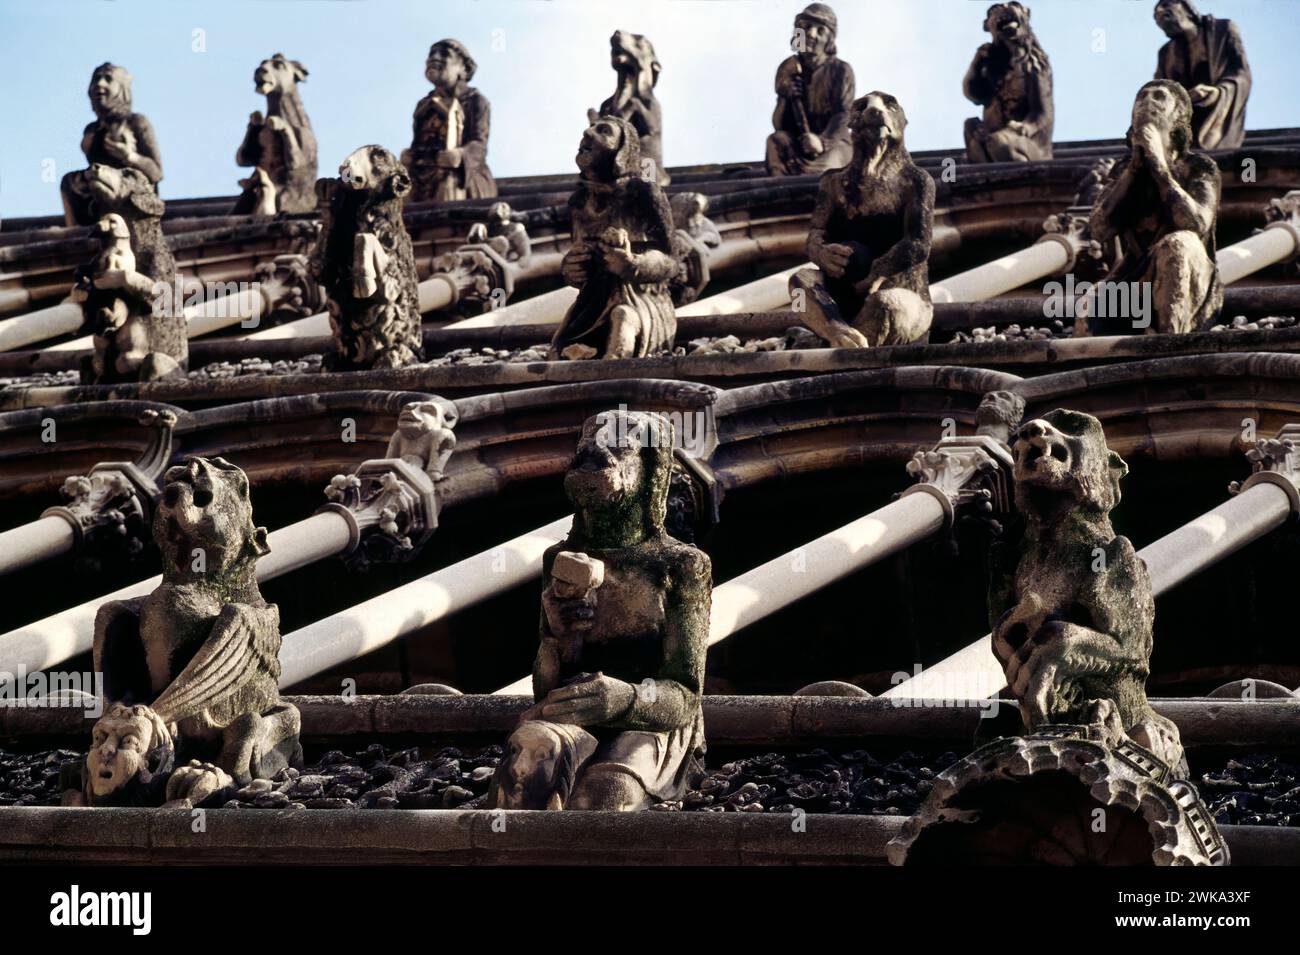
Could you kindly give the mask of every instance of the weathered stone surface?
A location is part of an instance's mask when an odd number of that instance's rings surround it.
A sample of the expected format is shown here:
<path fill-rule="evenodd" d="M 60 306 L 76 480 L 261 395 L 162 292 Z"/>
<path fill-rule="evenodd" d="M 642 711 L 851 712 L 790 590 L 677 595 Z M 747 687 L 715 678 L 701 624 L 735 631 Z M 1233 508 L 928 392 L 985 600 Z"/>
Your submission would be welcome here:
<path fill-rule="evenodd" d="M 447 201 L 497 196 L 497 187 L 486 161 L 490 128 L 490 103 L 478 90 L 468 85 L 478 67 L 463 44 L 449 37 L 432 44 L 427 58 L 425 75 L 434 88 L 417 106 L 414 113 L 412 146 L 403 152 L 402 162 L 409 170 L 413 185 L 412 201 Z"/>
<path fill-rule="evenodd" d="M 986 15 L 984 25 L 992 40 L 979 48 L 963 80 L 963 94 L 972 102 L 984 107 L 983 117 L 967 119 L 964 131 L 968 161 L 974 162 L 1028 161 L 1052 158 L 1052 135 L 1054 119 L 1051 65 L 1029 23 L 1030 11 L 1018 2 L 992 4 Z"/>
<path fill-rule="evenodd" d="M 671 349 L 676 331 L 676 315 L 667 284 L 678 272 L 671 210 L 661 187 L 641 176 L 640 145 L 634 126 L 621 118 L 605 116 L 596 117 L 584 134 L 576 159 L 582 179 L 569 201 L 574 242 L 563 258 L 562 273 L 567 283 L 581 289 L 551 341 L 553 358 L 622 358 L 655 355 Z"/>
<path fill-rule="evenodd" d="M 264 214 L 307 212 L 316 208 L 317 148 L 316 139 L 296 86 L 308 76 L 307 68 L 295 60 L 289 60 L 280 52 L 260 63 L 254 74 L 255 91 L 266 96 L 266 112 L 256 111 L 251 114 L 244 138 L 236 153 L 235 163 L 242 167 L 254 167 L 254 174 L 239 183 L 244 189 L 233 210 L 237 214 L 251 213 Z"/>
<path fill-rule="evenodd" d="M 823 177 L 810 224 L 807 251 L 816 268 L 800 269 L 789 280 L 794 311 L 803 315 L 806 326 L 834 347 L 866 347 L 909 343 L 927 337 L 933 315 L 928 279 L 935 187 L 931 177 L 914 164 L 904 144 L 905 115 L 899 103 L 887 93 L 873 92 L 852 103 L 853 156 L 843 170 Z"/>
<path fill-rule="evenodd" d="M 1233 149 L 1241 146 L 1245 136 L 1245 112 L 1252 81 L 1241 37 L 1233 21 L 1200 14 L 1190 0 L 1159 0 L 1153 13 L 1156 24 L 1171 39 L 1160 48 L 1155 78 L 1173 80 L 1187 89 L 1193 105 L 1192 122 L 1195 147 L 1199 149 Z"/>
<path fill-rule="evenodd" d="M 791 44 L 794 54 L 781 63 L 776 73 L 775 84 L 777 103 L 773 116 L 774 133 L 767 138 L 765 163 L 769 175 L 800 175 L 840 168 L 849 161 L 853 151 L 850 129 L 850 114 L 855 92 L 854 72 L 849 64 L 836 56 L 837 17 L 829 5 L 815 1 L 796 16 Z"/>
<path fill-rule="evenodd" d="M 663 187 L 669 184 L 671 178 L 664 167 L 662 146 L 663 112 L 654 92 L 661 69 L 651 41 L 645 36 L 618 30 L 611 37 L 611 64 L 617 75 L 616 89 L 612 96 L 605 100 L 598 111 L 589 111 L 589 122 L 594 124 L 598 116 L 615 116 L 627 122 L 634 128 L 639 139 L 641 167 L 637 173 Z"/>
<path fill-rule="evenodd" d="M 498 768 L 491 801 L 498 808 L 635 810 L 678 797 L 701 775 L 704 746 L 702 695 L 711 588 L 710 561 L 704 553 L 667 535 L 664 524 L 673 453 L 673 427 L 667 419 L 654 413 L 619 411 L 598 415 L 586 421 L 576 455 L 565 478 L 565 490 L 576 508 L 572 532 L 544 553 L 541 640 L 533 671 L 535 706 L 523 715 Z"/>

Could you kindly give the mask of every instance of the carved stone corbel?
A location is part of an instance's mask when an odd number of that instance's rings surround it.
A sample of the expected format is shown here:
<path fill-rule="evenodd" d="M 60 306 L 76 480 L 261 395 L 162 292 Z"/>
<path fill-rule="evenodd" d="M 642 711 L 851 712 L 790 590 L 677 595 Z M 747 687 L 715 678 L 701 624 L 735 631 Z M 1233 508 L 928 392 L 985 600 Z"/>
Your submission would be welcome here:
<path fill-rule="evenodd" d="M 324 493 L 329 502 L 319 510 L 337 512 L 349 525 L 349 544 L 342 557 L 353 570 L 364 571 L 373 563 L 403 562 L 414 558 L 437 528 L 439 507 L 436 485 L 443 478 L 442 469 L 455 444 L 452 430 L 458 418 L 454 403 L 442 399 L 407 403 L 398 418 L 398 427 L 388 445 L 388 457 L 364 461 L 354 473 L 334 475 Z"/>
<path fill-rule="evenodd" d="M 46 509 L 40 517 L 60 517 L 70 525 L 75 535 L 74 550 L 78 557 L 96 567 L 102 559 L 137 558 L 150 539 L 154 505 L 160 493 L 158 482 L 171 459 L 173 432 L 177 419 L 172 411 L 149 409 L 142 413 L 138 423 L 151 429 L 150 441 L 138 461 L 99 462 L 87 475 L 68 477 L 60 490 L 67 503 Z"/>
<path fill-rule="evenodd" d="M 488 243 L 462 245 L 458 249 L 433 257 L 431 280 L 442 280 L 451 287 L 451 308 L 466 314 L 478 314 L 500 307 L 512 297 L 515 268 L 498 249 Z"/>
<path fill-rule="evenodd" d="M 312 276 L 305 254 L 295 254 L 276 255 L 272 260 L 260 263 L 254 273 L 264 300 L 264 315 L 278 312 L 292 318 L 303 318 L 326 310 L 326 294 Z"/>
<path fill-rule="evenodd" d="M 702 460 L 676 448 L 670 478 L 665 526 L 672 536 L 686 543 L 695 543 L 698 536 L 717 524 L 720 518 L 720 506 L 723 492 L 711 468 Z"/>
<path fill-rule="evenodd" d="M 1269 224 L 1264 229 L 1283 229 L 1289 233 L 1294 243 L 1293 253 L 1289 260 L 1293 263 L 1300 263 L 1300 190 L 1291 190 L 1281 197 L 1270 200 L 1263 212 Z"/>
<path fill-rule="evenodd" d="M 1279 487 L 1287 494 L 1293 515 L 1300 514 L 1300 424 L 1287 424 L 1281 428 L 1275 437 L 1257 442 L 1254 448 L 1246 452 L 1247 459 L 1251 462 L 1253 474 L 1243 482 L 1232 482 L 1229 486 L 1230 493 L 1237 494 L 1246 490 L 1257 484 L 1270 483 Z"/>
<path fill-rule="evenodd" d="M 951 527 L 959 509 L 973 508 L 979 516 L 986 517 L 1008 513 L 1011 509 L 1012 495 L 1010 478 L 1013 462 L 1007 446 L 987 435 L 944 437 L 933 449 L 916 453 L 906 466 L 907 472 L 920 482 L 902 492 L 902 496 L 913 493 L 929 493 L 943 505 L 947 527 Z"/>

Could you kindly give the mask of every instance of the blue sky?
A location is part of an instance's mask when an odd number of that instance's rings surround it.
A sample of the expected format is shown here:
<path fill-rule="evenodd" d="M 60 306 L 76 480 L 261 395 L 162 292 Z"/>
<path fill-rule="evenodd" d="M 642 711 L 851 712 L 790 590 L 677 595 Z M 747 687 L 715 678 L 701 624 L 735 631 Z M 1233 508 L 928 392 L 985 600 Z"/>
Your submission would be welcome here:
<path fill-rule="evenodd" d="M 608 64 L 608 37 L 616 28 L 647 34 L 664 68 L 657 90 L 665 114 L 665 160 L 669 165 L 761 159 L 774 103 L 773 73 L 785 54 L 798 0 L 228 0 L 218 3 L 128 0 L 0 0 L 0 61 L 11 91 L 0 106 L 0 216 L 59 213 L 58 178 L 81 165 L 80 131 L 92 117 L 85 92 L 93 67 L 108 59 L 134 74 L 134 108 L 150 117 L 159 136 L 164 164 L 163 198 L 233 195 L 240 175 L 233 158 L 250 112 L 265 105 L 252 88 L 253 69 L 276 51 L 305 63 L 311 74 L 300 90 L 319 140 L 321 172 L 332 171 L 353 148 L 376 141 L 396 152 L 410 143 L 412 109 L 429 88 L 422 67 L 430 43 L 447 35 L 461 39 L 479 61 L 474 84 L 490 99 L 494 115 L 488 162 L 498 176 L 569 172 L 587 108 L 598 105 L 613 89 L 614 75 Z M 960 94 L 961 77 L 981 41 L 985 0 L 840 0 L 839 52 L 855 68 L 859 94 L 878 88 L 896 95 L 909 115 L 908 143 L 914 150 L 960 146 L 963 119 L 977 112 Z M 1163 36 L 1151 19 L 1154 0 L 1038 0 L 1029 4 L 1032 23 L 1054 66 L 1058 140 L 1122 137 L 1134 92 L 1152 73 Z M 1255 80 L 1246 120 L 1249 129 L 1300 125 L 1300 0 L 1200 0 L 1200 10 L 1235 20 L 1242 33 Z"/>

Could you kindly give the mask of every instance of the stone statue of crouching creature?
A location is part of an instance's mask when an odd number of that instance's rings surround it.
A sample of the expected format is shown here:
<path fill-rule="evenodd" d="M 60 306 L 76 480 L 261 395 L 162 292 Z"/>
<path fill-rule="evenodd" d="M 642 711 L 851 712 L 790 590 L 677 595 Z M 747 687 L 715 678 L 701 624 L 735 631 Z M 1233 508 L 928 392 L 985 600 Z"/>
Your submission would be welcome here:
<path fill-rule="evenodd" d="M 534 706 L 523 715 L 494 778 L 488 805 L 509 809 L 640 810 L 660 801 L 678 799 L 701 778 L 704 737 L 701 701 L 711 599 L 711 564 L 706 554 L 667 535 L 664 524 L 672 460 L 673 426 L 658 414 L 620 411 L 597 415 L 585 423 L 576 456 L 565 477 L 565 490 L 577 509 L 571 534 L 544 554 L 540 644 L 533 671 Z"/>
<path fill-rule="evenodd" d="M 104 603 L 96 616 L 93 655 L 95 669 L 104 673 L 106 698 L 113 703 L 95 728 L 94 744 L 85 767 L 90 804 L 113 804 L 120 790 L 138 785 L 130 763 L 120 764 L 134 749 L 155 750 L 173 738 L 177 759 L 187 762 L 169 776 L 164 794 L 168 805 L 192 805 L 257 778 L 270 778 L 287 766 L 301 766 L 300 715 L 296 707 L 281 701 L 278 690 L 280 637 L 278 607 L 265 603 L 256 584 L 256 561 L 267 552 L 266 530 L 253 524 L 247 475 L 221 458 L 192 457 L 168 471 L 154 523 L 154 536 L 162 556 L 163 582 L 148 597 Z"/>

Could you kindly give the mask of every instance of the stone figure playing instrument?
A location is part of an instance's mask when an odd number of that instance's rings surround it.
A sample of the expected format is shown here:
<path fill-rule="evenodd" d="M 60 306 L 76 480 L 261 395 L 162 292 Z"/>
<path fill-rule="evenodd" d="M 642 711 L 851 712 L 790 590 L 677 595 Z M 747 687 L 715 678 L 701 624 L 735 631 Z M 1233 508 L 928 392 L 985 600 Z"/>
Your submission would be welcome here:
<path fill-rule="evenodd" d="M 772 121 L 775 131 L 767 139 L 765 169 L 773 176 L 811 174 L 842 167 L 852 157 L 853 147 L 849 126 L 850 110 L 855 94 L 854 74 L 849 64 L 836 56 L 837 17 L 829 5 L 817 2 L 810 4 L 796 16 L 791 44 L 796 53 L 779 64 L 775 82 L 777 102 Z"/>
<path fill-rule="evenodd" d="M 162 583 L 147 597 L 104 603 L 96 616 L 93 652 L 95 670 L 104 672 L 106 698 L 115 704 L 98 723 L 84 773 L 90 804 L 116 804 L 124 787 L 137 788 L 136 772 L 146 769 L 152 783 L 163 771 L 164 755 L 142 760 L 142 755 L 169 748 L 189 763 L 170 774 L 164 794 L 170 805 L 197 804 L 215 793 L 274 775 L 287 766 L 301 764 L 298 709 L 280 700 L 278 687 L 280 638 L 278 609 L 263 600 L 256 579 L 256 560 L 268 552 L 266 529 L 254 526 L 247 475 L 221 458 L 191 457 L 167 471 L 154 522 L 154 536 L 163 560 Z"/>
<path fill-rule="evenodd" d="M 1199 14 L 1190 0 L 1159 0 L 1154 11 L 1155 22 L 1170 39 L 1160 49 L 1154 78 L 1174 80 L 1186 89 L 1193 105 L 1191 124 L 1194 132 L 1193 147 L 1197 149 L 1233 149 L 1242 146 L 1245 134 L 1245 113 L 1252 80 L 1240 34 L 1232 21 Z"/>
<path fill-rule="evenodd" d="M 652 44 L 647 37 L 618 30 L 611 37 L 611 64 L 618 75 L 615 93 L 603 102 L 599 111 L 589 111 L 589 122 L 594 123 L 598 115 L 616 116 L 631 124 L 639 136 L 642 163 L 654 163 L 653 177 L 660 186 L 667 186 L 671 180 L 663 164 L 662 137 L 662 110 L 654 92 L 661 69 Z M 648 168 L 642 174 L 650 177 Z"/>
<path fill-rule="evenodd" d="M 676 316 L 668 284 L 678 271 L 672 214 L 662 188 L 641 176 L 639 137 L 630 123 L 617 117 L 601 116 L 585 131 L 576 159 L 581 181 L 569 201 L 574 242 L 561 261 L 564 280 L 580 290 L 551 341 L 551 354 L 564 358 L 621 358 L 653 355 L 671 349 L 676 331 Z"/>
<path fill-rule="evenodd" d="M 101 165 L 122 169 L 134 169 L 140 172 L 154 191 L 163 175 L 159 147 L 148 117 L 132 111 L 132 77 L 125 68 L 105 62 L 94 70 L 87 93 L 97 119 L 85 127 L 80 145 L 89 166 Z M 90 184 L 85 170 L 70 172 L 62 178 L 61 191 L 67 225 L 91 225 L 98 217 L 91 208 Z"/>
<path fill-rule="evenodd" d="M 834 347 L 868 347 L 909 343 L 927 337 L 933 312 L 929 291 L 928 260 L 931 244 L 935 187 L 931 176 L 914 164 L 903 143 L 906 118 L 900 104 L 889 94 L 874 92 L 855 101 L 851 108 L 854 154 L 847 167 L 823 174 L 809 230 L 807 251 L 816 268 L 800 269 L 788 281 L 793 305 L 804 325 Z"/>
<path fill-rule="evenodd" d="M 260 63 L 254 74 L 256 92 L 266 96 L 266 115 L 257 110 L 251 114 L 244 138 L 236 153 L 236 165 L 254 168 L 254 173 L 240 183 L 244 190 L 232 211 L 236 214 L 296 213 L 312 211 L 316 207 L 317 142 L 296 85 L 308 76 L 308 70 L 299 62 L 278 53 Z"/>
<path fill-rule="evenodd" d="M 488 100 L 476 89 L 468 85 L 476 70 L 476 64 L 463 44 L 453 39 L 443 39 L 433 44 L 428 54 L 425 76 L 435 88 L 418 103 L 414 113 L 412 146 L 401 157 L 413 180 L 412 201 L 449 201 L 497 196 L 497 186 L 486 161 L 490 128 L 490 106 Z"/>
<path fill-rule="evenodd" d="M 1102 283 L 1142 283 L 1151 290 L 1149 316 L 1103 315 L 1105 307 L 1100 293 L 1083 297 L 1076 308 L 1075 335 L 1132 333 L 1136 318 L 1146 320 L 1146 332 L 1177 333 L 1195 331 L 1213 323 L 1221 309 L 1223 293 L 1217 269 L 1215 232 L 1220 193 L 1220 171 L 1212 158 L 1192 150 L 1191 101 L 1183 87 L 1170 80 L 1152 80 L 1138 90 L 1127 139 L 1130 153 L 1114 164 L 1093 208 L 1090 224 L 1091 238 L 1104 245 L 1118 239 L 1121 255 Z"/>
<path fill-rule="evenodd" d="M 992 40 L 979 48 L 963 80 L 963 94 L 972 102 L 985 107 L 982 118 L 967 119 L 964 131 L 968 161 L 974 162 L 1026 161 L 1052 158 L 1052 135 L 1054 119 L 1051 66 L 1029 23 L 1029 10 L 1017 2 L 995 3 L 987 12 L 984 26 Z"/>
<path fill-rule="evenodd" d="M 710 611 L 711 567 L 706 554 L 667 535 L 664 524 L 673 455 L 674 427 L 664 416 L 646 412 L 612 411 L 588 419 L 565 479 L 565 491 L 576 508 L 572 532 L 544 553 L 540 642 L 533 673 L 534 706 L 524 714 L 498 767 L 489 801 L 495 808 L 639 810 L 660 801 L 677 799 L 700 780 L 705 741 L 701 706 Z"/>

